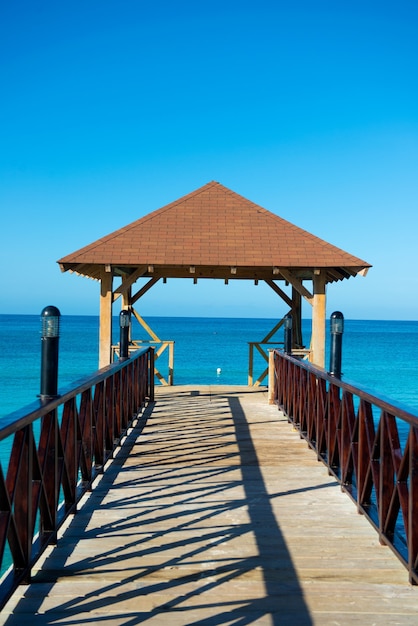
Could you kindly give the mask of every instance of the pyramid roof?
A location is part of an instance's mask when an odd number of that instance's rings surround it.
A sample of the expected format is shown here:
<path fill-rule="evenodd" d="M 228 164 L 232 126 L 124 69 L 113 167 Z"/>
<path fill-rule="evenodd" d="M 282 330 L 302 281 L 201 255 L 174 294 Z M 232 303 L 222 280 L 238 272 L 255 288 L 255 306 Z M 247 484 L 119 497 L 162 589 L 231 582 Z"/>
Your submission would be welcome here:
<path fill-rule="evenodd" d="M 58 262 L 63 271 L 70 271 L 93 278 L 99 278 L 104 266 L 111 266 L 115 274 L 129 274 L 136 271 L 142 276 L 171 277 L 222 278 L 281 279 L 280 269 L 291 270 L 300 280 L 312 278 L 314 270 L 325 269 L 327 282 L 339 280 L 365 271 L 371 266 L 366 262 L 300 228 L 216 182 L 212 182 L 62 258 Z"/>

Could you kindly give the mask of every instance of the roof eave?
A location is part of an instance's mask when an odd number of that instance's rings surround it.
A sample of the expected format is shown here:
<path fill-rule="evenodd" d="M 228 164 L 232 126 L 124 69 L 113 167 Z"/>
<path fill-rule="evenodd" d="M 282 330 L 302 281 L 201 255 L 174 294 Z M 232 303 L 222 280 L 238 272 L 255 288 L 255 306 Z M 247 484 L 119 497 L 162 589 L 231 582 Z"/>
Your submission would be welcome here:
<path fill-rule="evenodd" d="M 148 263 L 145 271 L 140 272 L 142 277 L 181 278 L 247 279 L 272 280 L 283 280 L 279 267 L 272 266 L 206 265 L 165 265 Z M 360 266 L 337 266 L 307 267 L 289 266 L 283 269 L 290 271 L 298 278 L 302 280 L 311 280 L 315 271 L 325 271 L 327 283 L 334 282 L 355 276 L 359 274 L 365 277 L 371 265 L 366 265 Z M 94 279 L 99 281 L 104 269 L 111 270 L 116 275 L 122 275 L 131 274 L 138 269 L 139 265 L 118 265 L 90 263 L 58 262 L 62 272 L 68 272 Z"/>

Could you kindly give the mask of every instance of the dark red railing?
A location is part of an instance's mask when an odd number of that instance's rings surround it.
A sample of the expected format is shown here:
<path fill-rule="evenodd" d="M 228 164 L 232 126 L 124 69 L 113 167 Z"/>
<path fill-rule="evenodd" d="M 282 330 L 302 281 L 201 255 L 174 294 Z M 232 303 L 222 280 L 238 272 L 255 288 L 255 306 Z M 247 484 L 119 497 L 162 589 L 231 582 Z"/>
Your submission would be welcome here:
<path fill-rule="evenodd" d="M 390 546 L 408 570 L 410 583 L 418 584 L 418 418 L 411 413 L 348 382 L 329 375 L 322 369 L 276 350 L 274 354 L 275 381 L 274 400 L 292 423 L 297 427 L 301 434 L 340 483 L 343 490 L 349 494 L 357 504 L 359 512 L 365 515 L 377 530 L 381 543 Z"/>
<path fill-rule="evenodd" d="M 0 558 L 2 563 L 5 556 L 11 561 L 11 566 L 2 579 L 0 587 L 0 605 L 1 607 L 19 583 L 29 582 L 32 567 L 48 544 L 56 542 L 57 532 L 68 515 L 75 513 L 79 499 L 91 489 L 94 479 L 103 472 L 106 462 L 111 459 L 127 431 L 147 401 L 152 401 L 154 394 L 154 348 L 145 348 L 133 354 L 128 360 L 117 362 L 76 383 L 56 398 L 44 404 L 38 401 L 8 416 L 10 423 L 0 430 L 0 445 L 5 449 L 10 441 L 10 452 L 6 469 L 0 465 Z"/>

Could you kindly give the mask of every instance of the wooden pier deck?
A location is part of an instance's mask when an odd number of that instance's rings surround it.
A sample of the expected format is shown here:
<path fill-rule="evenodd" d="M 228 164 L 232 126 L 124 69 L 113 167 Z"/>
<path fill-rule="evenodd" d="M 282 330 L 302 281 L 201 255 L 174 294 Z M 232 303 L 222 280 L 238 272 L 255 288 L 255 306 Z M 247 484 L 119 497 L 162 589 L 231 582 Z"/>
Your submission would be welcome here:
<path fill-rule="evenodd" d="M 34 573 L 33 583 L 19 588 L 0 615 L 0 624 L 24 626 L 29 624 L 119 626 L 245 625 L 250 624 L 286 626 L 331 625 L 412 625 L 418 618 L 418 588 L 409 585 L 407 572 L 388 548 L 381 546 L 374 531 L 316 457 L 275 406 L 268 406 L 266 391 L 260 388 L 208 386 L 157 387 L 155 405 L 147 409 L 141 423 L 146 426 L 133 430 L 122 449 L 76 515 L 62 533 L 57 547 L 49 549 Z"/>

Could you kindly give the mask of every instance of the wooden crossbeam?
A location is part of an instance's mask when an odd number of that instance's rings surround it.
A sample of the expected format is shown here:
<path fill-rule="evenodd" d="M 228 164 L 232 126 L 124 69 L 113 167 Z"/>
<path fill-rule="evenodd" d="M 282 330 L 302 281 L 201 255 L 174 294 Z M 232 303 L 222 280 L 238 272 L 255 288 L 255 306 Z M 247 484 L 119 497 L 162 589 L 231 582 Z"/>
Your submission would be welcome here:
<path fill-rule="evenodd" d="M 292 301 L 289 297 L 274 281 L 270 279 L 265 279 L 265 283 L 273 289 L 284 301 L 289 307 L 292 307 Z"/>
<path fill-rule="evenodd" d="M 154 365 L 154 373 L 161 382 L 163 385 L 168 386 L 168 384 L 167 382 L 157 368 Z"/>
<path fill-rule="evenodd" d="M 133 297 L 132 295 L 131 303 L 133 304 L 139 299 L 153 286 L 160 280 L 160 277 L 152 277 Z"/>
<path fill-rule="evenodd" d="M 146 322 L 137 312 L 135 309 L 131 309 L 135 317 L 139 323 L 144 329 L 151 337 L 153 340 L 159 343 L 162 343 L 158 336 L 156 334 Z"/>
<path fill-rule="evenodd" d="M 273 336 L 274 336 L 278 329 L 282 326 L 284 322 L 284 318 L 282 318 L 264 338 L 259 342 L 257 343 L 268 343 Z"/>
<path fill-rule="evenodd" d="M 259 353 L 263 358 L 267 363 L 269 361 L 268 357 L 265 352 L 258 343 L 254 343 L 255 348 L 256 348 Z"/>
<path fill-rule="evenodd" d="M 299 293 L 312 305 L 313 303 L 313 295 L 305 287 L 300 279 L 293 275 L 291 271 L 280 268 L 280 273 L 296 290 Z"/>
<path fill-rule="evenodd" d="M 268 374 L 269 370 L 269 367 L 267 367 L 255 382 L 254 385 L 255 387 L 260 386 L 261 383 L 265 378 Z"/>
<path fill-rule="evenodd" d="M 126 293 L 129 289 L 137 280 L 139 278 L 144 275 L 147 270 L 147 266 L 140 266 L 131 274 L 127 276 L 123 279 L 121 284 L 118 288 L 114 290 L 113 295 L 113 301 L 116 301 L 122 294 Z"/>

